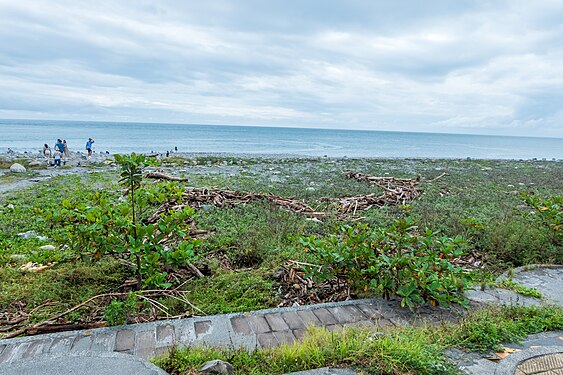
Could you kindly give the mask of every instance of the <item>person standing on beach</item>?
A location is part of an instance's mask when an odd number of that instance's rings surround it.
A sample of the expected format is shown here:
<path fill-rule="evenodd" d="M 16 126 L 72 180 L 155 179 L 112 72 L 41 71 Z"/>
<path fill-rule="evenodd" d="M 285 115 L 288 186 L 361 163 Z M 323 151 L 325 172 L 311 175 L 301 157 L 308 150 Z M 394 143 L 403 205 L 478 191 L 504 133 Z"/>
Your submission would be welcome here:
<path fill-rule="evenodd" d="M 54 166 L 57 167 L 61 167 L 61 163 L 62 153 L 61 151 L 55 151 L 54 158 Z"/>
<path fill-rule="evenodd" d="M 47 144 L 44 144 L 43 150 L 43 154 L 45 158 L 50 159 L 52 156 L 52 152 L 50 148 Z"/>
<path fill-rule="evenodd" d="M 59 151 L 60 153 L 64 152 L 64 145 L 61 139 L 57 139 L 57 141 L 55 145 L 55 152 Z"/>
<path fill-rule="evenodd" d="M 63 140 L 63 152 L 65 157 L 68 158 L 70 155 L 67 142 L 66 140 Z"/>
<path fill-rule="evenodd" d="M 92 146 L 95 141 L 91 138 L 89 138 L 86 144 L 86 149 L 88 153 L 88 157 L 91 157 L 92 153 Z"/>

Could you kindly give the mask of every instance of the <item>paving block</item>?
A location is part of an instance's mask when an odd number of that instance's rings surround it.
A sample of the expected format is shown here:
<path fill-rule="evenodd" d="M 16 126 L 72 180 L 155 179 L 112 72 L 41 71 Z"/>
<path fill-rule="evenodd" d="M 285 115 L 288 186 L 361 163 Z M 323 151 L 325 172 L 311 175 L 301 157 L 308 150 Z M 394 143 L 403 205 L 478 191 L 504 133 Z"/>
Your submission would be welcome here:
<path fill-rule="evenodd" d="M 175 336 L 175 327 L 170 324 L 160 325 L 156 328 L 156 348 L 165 347 L 169 347 L 175 345 L 176 341 Z"/>
<path fill-rule="evenodd" d="M 42 339 L 31 342 L 28 348 L 24 354 L 23 353 L 22 358 L 26 358 L 33 357 L 33 356 L 45 353 L 48 351 L 50 346 L 51 346 L 52 340 L 48 339 Z"/>
<path fill-rule="evenodd" d="M 243 316 L 239 316 L 231 318 L 231 324 L 235 333 L 242 335 L 249 335 L 253 333 L 248 321 L 248 318 Z"/>
<path fill-rule="evenodd" d="M 90 350 L 98 352 L 112 352 L 113 350 L 116 334 L 115 332 L 106 332 L 102 333 L 97 333 L 92 336 L 92 344 Z"/>
<path fill-rule="evenodd" d="M 337 307 L 331 307 L 327 310 L 336 318 L 337 322 L 341 324 L 356 322 L 359 318 L 355 315 L 357 310 L 356 311 L 348 308 L 349 306 L 341 306 Z"/>
<path fill-rule="evenodd" d="M 60 337 L 53 339 L 53 340 L 47 352 L 55 354 L 60 353 L 64 353 L 69 352 L 72 346 L 74 339 L 74 337 Z"/>
<path fill-rule="evenodd" d="M 319 309 L 312 310 L 315 316 L 319 319 L 320 323 L 320 325 L 324 325 L 322 326 L 337 324 L 338 320 L 334 317 L 328 309 L 324 308 L 317 308 Z"/>
<path fill-rule="evenodd" d="M 273 333 L 277 340 L 280 344 L 292 344 L 296 339 L 291 330 L 287 330 L 289 331 L 285 331 L 273 332 Z"/>
<path fill-rule="evenodd" d="M 71 347 L 72 352 L 73 351 L 86 351 L 90 349 L 92 342 L 92 337 L 89 335 L 78 335 L 80 336 L 76 336 Z"/>
<path fill-rule="evenodd" d="M 195 331 L 198 338 L 203 335 L 205 335 L 210 331 L 212 324 L 211 320 L 206 320 L 202 321 L 198 321 L 194 323 Z"/>
<path fill-rule="evenodd" d="M 283 319 L 280 313 L 274 313 L 272 314 L 268 314 L 264 315 L 264 317 L 268 323 L 272 331 L 285 331 L 291 329 L 288 325 Z"/>
<path fill-rule="evenodd" d="M 16 346 L 11 356 L 10 361 L 11 362 L 17 361 L 24 358 L 24 356 L 28 349 L 31 343 L 27 342 L 23 342 Z"/>
<path fill-rule="evenodd" d="M 382 318 L 383 316 L 380 310 L 375 306 L 371 304 L 360 304 L 355 306 L 360 309 L 369 319 L 373 320 L 377 320 Z"/>
<path fill-rule="evenodd" d="M 292 330 L 299 329 L 305 329 L 306 327 L 305 323 L 303 321 L 295 311 L 290 311 L 292 312 L 285 312 L 281 313 L 281 315 L 284 320 L 287 324 Z"/>
<path fill-rule="evenodd" d="M 316 326 L 321 325 L 321 321 L 317 317 L 311 310 L 300 310 L 296 312 L 299 317 L 303 322 L 306 326 L 314 325 Z"/>
<path fill-rule="evenodd" d="M 272 331 L 267 333 L 261 333 L 257 335 L 257 338 L 259 343 L 262 348 L 272 348 L 278 345 L 279 343 L 277 339 L 274 335 Z"/>
<path fill-rule="evenodd" d="M 4 349 L 3 350 L 1 354 L 0 352 L 0 363 L 7 362 L 9 362 L 11 359 L 13 354 L 17 347 L 17 345 L 5 345 Z"/>
<path fill-rule="evenodd" d="M 297 329 L 292 331 L 297 340 L 303 340 L 303 337 L 304 339 L 306 333 L 306 329 Z"/>
<path fill-rule="evenodd" d="M 114 351 L 119 352 L 133 353 L 132 352 L 135 346 L 135 338 L 136 334 L 135 331 L 128 329 L 122 329 L 117 332 L 115 342 Z"/>
<path fill-rule="evenodd" d="M 253 331 L 257 334 L 270 332 L 271 330 L 270 326 L 266 320 L 263 316 L 258 316 L 252 315 L 248 317 L 247 318 L 249 323 Z"/>
<path fill-rule="evenodd" d="M 135 345 L 134 354 L 144 359 L 150 358 L 154 355 L 156 347 L 156 334 L 154 329 L 149 329 L 151 330 L 137 332 L 135 341 Z"/>

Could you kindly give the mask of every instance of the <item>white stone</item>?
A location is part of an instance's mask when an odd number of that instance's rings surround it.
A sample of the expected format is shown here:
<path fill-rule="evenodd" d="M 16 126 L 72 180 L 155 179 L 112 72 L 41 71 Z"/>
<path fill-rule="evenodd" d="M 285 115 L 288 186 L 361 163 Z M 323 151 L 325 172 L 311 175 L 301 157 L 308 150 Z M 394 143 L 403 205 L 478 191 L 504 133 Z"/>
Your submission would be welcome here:
<path fill-rule="evenodd" d="M 26 172 L 26 168 L 22 165 L 18 163 L 15 163 L 10 167 L 10 171 L 14 173 L 24 173 Z"/>

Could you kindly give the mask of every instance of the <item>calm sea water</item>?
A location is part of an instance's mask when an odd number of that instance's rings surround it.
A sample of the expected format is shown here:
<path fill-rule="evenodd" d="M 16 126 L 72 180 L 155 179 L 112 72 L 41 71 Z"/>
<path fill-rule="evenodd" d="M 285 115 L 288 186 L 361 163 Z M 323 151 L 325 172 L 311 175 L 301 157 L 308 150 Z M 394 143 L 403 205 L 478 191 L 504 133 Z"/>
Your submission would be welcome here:
<path fill-rule="evenodd" d="M 552 158 L 563 159 L 563 138 L 542 138 L 394 132 L 287 128 L 232 126 L 97 122 L 18 120 L 0 120 L 0 152 L 6 152 L 9 148 L 15 151 L 37 152 L 46 143 L 53 148 L 56 138 L 66 139 L 71 151 L 84 151 L 86 140 L 90 137 L 95 139 L 94 152 L 126 153 L 131 152 L 163 152 L 177 148 L 179 152 L 198 153 L 277 154 L 340 157 L 405 157 L 511 159 Z"/>

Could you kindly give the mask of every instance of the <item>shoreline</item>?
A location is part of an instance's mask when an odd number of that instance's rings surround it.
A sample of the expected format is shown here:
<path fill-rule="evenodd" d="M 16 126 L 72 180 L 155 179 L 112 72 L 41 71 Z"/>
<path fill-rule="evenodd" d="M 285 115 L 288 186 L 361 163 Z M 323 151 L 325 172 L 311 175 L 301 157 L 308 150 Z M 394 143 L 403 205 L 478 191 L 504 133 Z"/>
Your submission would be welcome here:
<path fill-rule="evenodd" d="M 244 153 L 222 152 L 173 152 L 166 156 L 166 151 L 162 152 L 146 153 L 137 153 L 147 156 L 152 156 L 164 160 L 168 158 L 181 158 L 188 159 L 209 157 L 224 158 L 259 159 L 281 160 L 286 159 L 315 160 L 447 160 L 451 161 L 456 160 L 508 161 L 522 161 L 563 162 L 563 159 L 551 158 L 491 158 L 461 157 L 451 157 L 403 156 L 356 156 L 352 157 L 346 156 L 333 156 L 325 155 L 321 156 L 301 154 L 285 153 Z M 0 159 L 9 160 L 19 159 L 40 160 L 48 160 L 43 155 L 39 149 L 37 152 L 18 152 L 12 150 L 0 152 Z M 113 158 L 114 153 L 108 153 L 94 152 L 90 160 L 94 162 L 101 162 Z M 71 157 L 67 158 L 63 158 L 63 160 L 79 160 L 88 161 L 86 151 L 71 151 Z M 116 153 L 120 155 L 130 154 L 128 153 Z"/>

